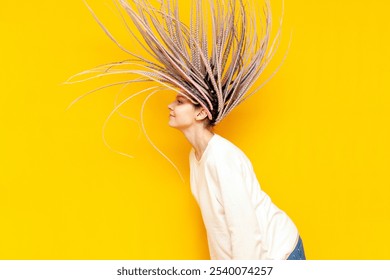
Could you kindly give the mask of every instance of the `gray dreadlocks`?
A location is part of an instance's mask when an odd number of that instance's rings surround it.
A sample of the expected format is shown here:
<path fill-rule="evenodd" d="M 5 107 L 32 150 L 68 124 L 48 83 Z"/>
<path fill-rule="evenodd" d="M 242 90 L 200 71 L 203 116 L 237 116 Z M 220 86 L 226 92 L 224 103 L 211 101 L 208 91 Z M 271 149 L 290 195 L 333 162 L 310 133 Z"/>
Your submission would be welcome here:
<path fill-rule="evenodd" d="M 89 6 L 90 11 L 104 31 L 130 58 L 120 62 L 110 63 L 76 74 L 67 81 L 71 83 L 83 81 L 97 77 L 119 74 L 136 74 L 137 78 L 107 85 L 84 94 L 72 102 L 68 108 L 81 98 L 97 90 L 116 85 L 127 85 L 137 82 L 156 82 L 157 84 L 131 95 L 118 105 L 111 113 L 109 117 L 123 105 L 135 96 L 144 92 L 151 91 L 145 102 L 153 94 L 161 89 L 170 89 L 187 97 L 193 104 L 202 106 L 205 110 L 212 126 L 216 125 L 241 103 L 256 92 L 276 73 L 277 68 L 272 75 L 257 87 L 252 87 L 271 60 L 280 42 L 282 15 L 279 28 L 271 43 L 270 38 L 272 20 L 269 0 L 264 0 L 262 9 L 258 11 L 253 8 L 247 0 L 191 0 L 190 21 L 189 27 L 181 18 L 179 14 L 178 0 L 156 0 L 160 5 L 152 5 L 148 0 L 117 0 L 117 7 L 122 9 L 139 32 L 143 40 L 132 31 L 121 12 L 122 18 L 130 34 L 146 51 L 149 57 L 145 57 L 128 50 L 119 43 L 97 17 Z M 76 77 L 93 74 L 93 76 L 75 81 Z"/>

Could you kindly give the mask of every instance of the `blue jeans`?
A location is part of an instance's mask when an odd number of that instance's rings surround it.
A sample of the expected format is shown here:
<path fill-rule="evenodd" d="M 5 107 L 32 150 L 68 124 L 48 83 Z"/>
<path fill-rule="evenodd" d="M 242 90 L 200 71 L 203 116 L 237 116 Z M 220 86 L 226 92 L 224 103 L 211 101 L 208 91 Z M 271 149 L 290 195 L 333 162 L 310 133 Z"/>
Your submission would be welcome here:
<path fill-rule="evenodd" d="M 288 260 L 306 260 L 306 259 L 304 251 L 303 244 L 301 238 L 300 236 L 297 244 L 293 251 L 289 256 L 287 259 Z"/>

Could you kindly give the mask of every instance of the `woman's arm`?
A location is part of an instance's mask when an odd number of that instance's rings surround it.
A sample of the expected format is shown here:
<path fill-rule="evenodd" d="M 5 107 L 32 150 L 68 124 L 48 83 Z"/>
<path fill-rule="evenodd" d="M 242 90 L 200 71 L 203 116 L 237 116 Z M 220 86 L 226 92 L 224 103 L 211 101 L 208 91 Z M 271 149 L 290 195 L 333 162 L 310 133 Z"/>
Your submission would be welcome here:
<path fill-rule="evenodd" d="M 251 198 L 250 180 L 248 178 L 250 170 L 241 159 L 227 156 L 214 162 L 213 167 L 216 184 L 219 188 L 221 202 L 223 205 L 226 223 L 230 234 L 230 239 L 233 259 L 259 259 L 262 254 L 262 248 L 261 244 L 263 237 L 261 234 L 260 229 L 254 207 Z"/>

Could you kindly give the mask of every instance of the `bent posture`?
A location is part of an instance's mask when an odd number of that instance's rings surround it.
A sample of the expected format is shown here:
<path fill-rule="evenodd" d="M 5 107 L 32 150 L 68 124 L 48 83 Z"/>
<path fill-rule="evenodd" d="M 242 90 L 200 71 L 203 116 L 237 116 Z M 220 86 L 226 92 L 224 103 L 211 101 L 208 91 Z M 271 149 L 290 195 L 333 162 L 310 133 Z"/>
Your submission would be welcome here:
<path fill-rule="evenodd" d="M 169 125 L 181 131 L 193 147 L 189 155 L 191 174 L 191 190 L 201 210 L 204 223 L 206 228 L 211 259 L 305 259 L 302 243 L 295 225 L 285 213 L 273 204 L 268 195 L 262 191 L 252 167 L 251 163 L 244 153 L 236 146 L 224 138 L 214 133 L 206 112 L 201 106 L 194 105 L 184 95 L 177 95 L 176 100 L 168 106 L 170 113 Z"/>
<path fill-rule="evenodd" d="M 214 133 L 212 128 L 226 117 L 232 110 L 259 90 L 276 71 L 259 85 L 255 86 L 257 80 L 272 58 L 280 42 L 281 24 L 272 42 L 270 39 L 272 18 L 269 0 L 265 0 L 262 8 L 256 9 L 250 5 L 254 1 L 240 0 L 191 0 L 190 17 L 190 24 L 180 18 L 179 0 L 158 0 L 159 7 L 154 7 L 148 0 L 118 0 L 139 32 L 135 33 L 125 21 L 130 33 L 146 52 L 136 53 L 129 51 L 119 44 L 103 25 L 99 22 L 106 34 L 122 48 L 131 58 L 85 72 L 99 77 L 116 74 L 129 76 L 126 80 L 112 85 L 128 85 L 139 82 L 158 83 L 129 96 L 111 112 L 110 116 L 124 104 L 135 96 L 151 91 L 145 101 L 161 88 L 169 89 L 178 93 L 175 101 L 169 105 L 170 113 L 169 125 L 182 131 L 193 148 L 190 154 L 191 180 L 192 191 L 200 207 L 207 231 L 209 246 L 212 259 L 304 259 L 303 246 L 296 227 L 287 215 L 273 204 L 267 194 L 262 191 L 253 170 L 251 163 L 242 151 L 226 139 Z M 143 42 L 135 35 L 141 34 Z"/>

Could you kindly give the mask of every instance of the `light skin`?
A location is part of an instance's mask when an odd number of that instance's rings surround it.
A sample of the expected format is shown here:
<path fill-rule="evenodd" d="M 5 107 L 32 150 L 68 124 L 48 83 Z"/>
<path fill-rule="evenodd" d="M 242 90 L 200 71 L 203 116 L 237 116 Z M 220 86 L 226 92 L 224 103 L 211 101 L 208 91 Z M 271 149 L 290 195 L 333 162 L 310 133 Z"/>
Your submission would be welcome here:
<path fill-rule="evenodd" d="M 195 150 L 195 155 L 197 160 L 200 160 L 206 148 L 208 143 L 214 134 L 211 128 L 205 127 L 205 122 L 207 122 L 207 114 L 204 108 L 201 107 L 197 108 L 189 99 L 182 95 L 178 94 L 175 99 L 172 103 L 168 105 L 168 109 L 170 110 L 169 123 L 170 126 L 179 130 L 184 134 L 186 138 Z"/>

